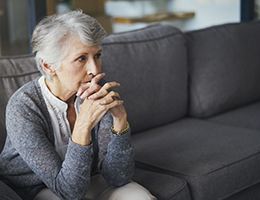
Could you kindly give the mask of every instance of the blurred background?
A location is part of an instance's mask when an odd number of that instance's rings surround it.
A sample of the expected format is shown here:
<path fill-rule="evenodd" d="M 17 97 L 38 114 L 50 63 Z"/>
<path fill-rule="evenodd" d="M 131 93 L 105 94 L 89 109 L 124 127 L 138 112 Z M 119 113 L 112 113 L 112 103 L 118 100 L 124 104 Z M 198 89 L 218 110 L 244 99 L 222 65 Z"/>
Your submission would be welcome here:
<path fill-rule="evenodd" d="M 159 23 L 175 26 L 183 31 L 187 31 L 194 30 L 211 26 L 226 23 L 255 20 L 259 19 L 260 14 L 260 0 L 0 0 L 0 56 L 4 56 L 30 54 L 30 38 L 35 26 L 44 16 L 62 12 L 69 10 L 81 9 L 86 13 L 96 18 L 106 30 L 108 34 L 123 32 L 143 28 L 147 26 Z"/>

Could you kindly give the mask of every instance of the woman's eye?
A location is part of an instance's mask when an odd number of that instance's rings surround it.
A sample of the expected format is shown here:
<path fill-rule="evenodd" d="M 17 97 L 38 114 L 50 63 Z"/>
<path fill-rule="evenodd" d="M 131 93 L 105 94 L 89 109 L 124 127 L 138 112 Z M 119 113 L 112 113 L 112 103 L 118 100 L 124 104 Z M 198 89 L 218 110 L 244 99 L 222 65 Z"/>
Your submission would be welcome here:
<path fill-rule="evenodd" d="M 95 55 L 95 59 L 99 59 L 101 57 L 101 53 L 99 53 Z"/>
<path fill-rule="evenodd" d="M 79 60 L 81 62 L 86 60 L 85 56 L 82 56 L 78 58 L 78 62 Z"/>

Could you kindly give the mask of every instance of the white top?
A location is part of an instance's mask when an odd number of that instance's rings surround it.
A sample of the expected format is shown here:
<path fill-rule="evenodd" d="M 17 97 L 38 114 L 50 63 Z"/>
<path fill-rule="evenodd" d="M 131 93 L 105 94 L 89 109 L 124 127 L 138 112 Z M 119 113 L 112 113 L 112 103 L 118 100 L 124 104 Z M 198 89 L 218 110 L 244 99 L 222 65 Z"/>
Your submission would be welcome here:
<path fill-rule="evenodd" d="M 67 111 L 68 107 L 67 103 L 64 102 L 59 99 L 52 94 L 46 85 L 44 76 L 41 76 L 38 81 L 40 85 L 42 93 L 48 109 L 51 118 L 55 141 L 55 148 L 63 161 L 65 158 L 68 143 L 72 133 L 71 134 L 70 126 L 69 122 L 67 118 Z M 81 108 L 79 107 L 83 100 L 81 98 L 77 97 L 76 98 L 75 103 L 74 105 L 76 113 L 77 117 Z"/>

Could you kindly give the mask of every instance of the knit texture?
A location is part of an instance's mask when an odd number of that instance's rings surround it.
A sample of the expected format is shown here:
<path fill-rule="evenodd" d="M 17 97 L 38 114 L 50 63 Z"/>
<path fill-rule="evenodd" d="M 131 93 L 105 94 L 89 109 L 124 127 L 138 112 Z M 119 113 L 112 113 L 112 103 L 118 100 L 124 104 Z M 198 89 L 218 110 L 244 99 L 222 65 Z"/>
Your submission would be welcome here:
<path fill-rule="evenodd" d="M 134 172 L 134 155 L 133 146 L 130 139 L 131 131 L 122 136 L 117 136 L 111 133 L 110 128 L 113 121 L 111 114 L 106 114 L 99 123 L 92 131 L 92 143 L 88 146 L 81 146 L 74 143 L 70 140 L 65 158 L 63 162 L 55 150 L 54 143 L 54 138 L 51 120 L 38 83 L 38 79 L 30 82 L 18 90 L 9 100 L 6 111 L 6 119 L 7 137 L 4 149 L 0 156 L 0 173 L 1 179 L 17 192 L 23 199 L 30 200 L 45 186 L 46 186 L 62 199 L 71 199 L 75 200 L 80 199 L 87 193 L 91 176 L 97 173 L 101 173 L 109 184 L 116 186 L 124 185 L 130 181 Z"/>

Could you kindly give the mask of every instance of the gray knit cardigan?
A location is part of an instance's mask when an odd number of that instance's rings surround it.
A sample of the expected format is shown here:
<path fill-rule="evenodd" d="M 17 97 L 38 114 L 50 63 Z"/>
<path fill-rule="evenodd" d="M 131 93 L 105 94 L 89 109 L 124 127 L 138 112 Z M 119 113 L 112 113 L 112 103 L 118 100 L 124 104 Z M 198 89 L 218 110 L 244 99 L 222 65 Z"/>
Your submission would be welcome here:
<path fill-rule="evenodd" d="M 24 199 L 29 200 L 33 198 L 42 188 L 46 186 L 62 199 L 76 200 L 81 198 L 87 193 L 91 176 L 97 173 L 101 173 L 109 184 L 116 186 L 122 186 L 130 181 L 134 172 L 134 155 L 133 146 L 130 139 L 131 131 L 122 136 L 118 136 L 111 133 L 110 128 L 112 124 L 112 115 L 106 114 L 99 123 L 92 131 L 91 135 L 92 139 L 91 145 L 87 146 L 81 146 L 69 141 L 66 156 L 63 162 L 54 148 L 54 138 L 51 120 L 38 83 L 38 79 L 30 82 L 18 90 L 9 100 L 6 111 L 6 119 L 7 137 L 5 145 L 0 157 L 0 178 L 11 187 Z"/>

